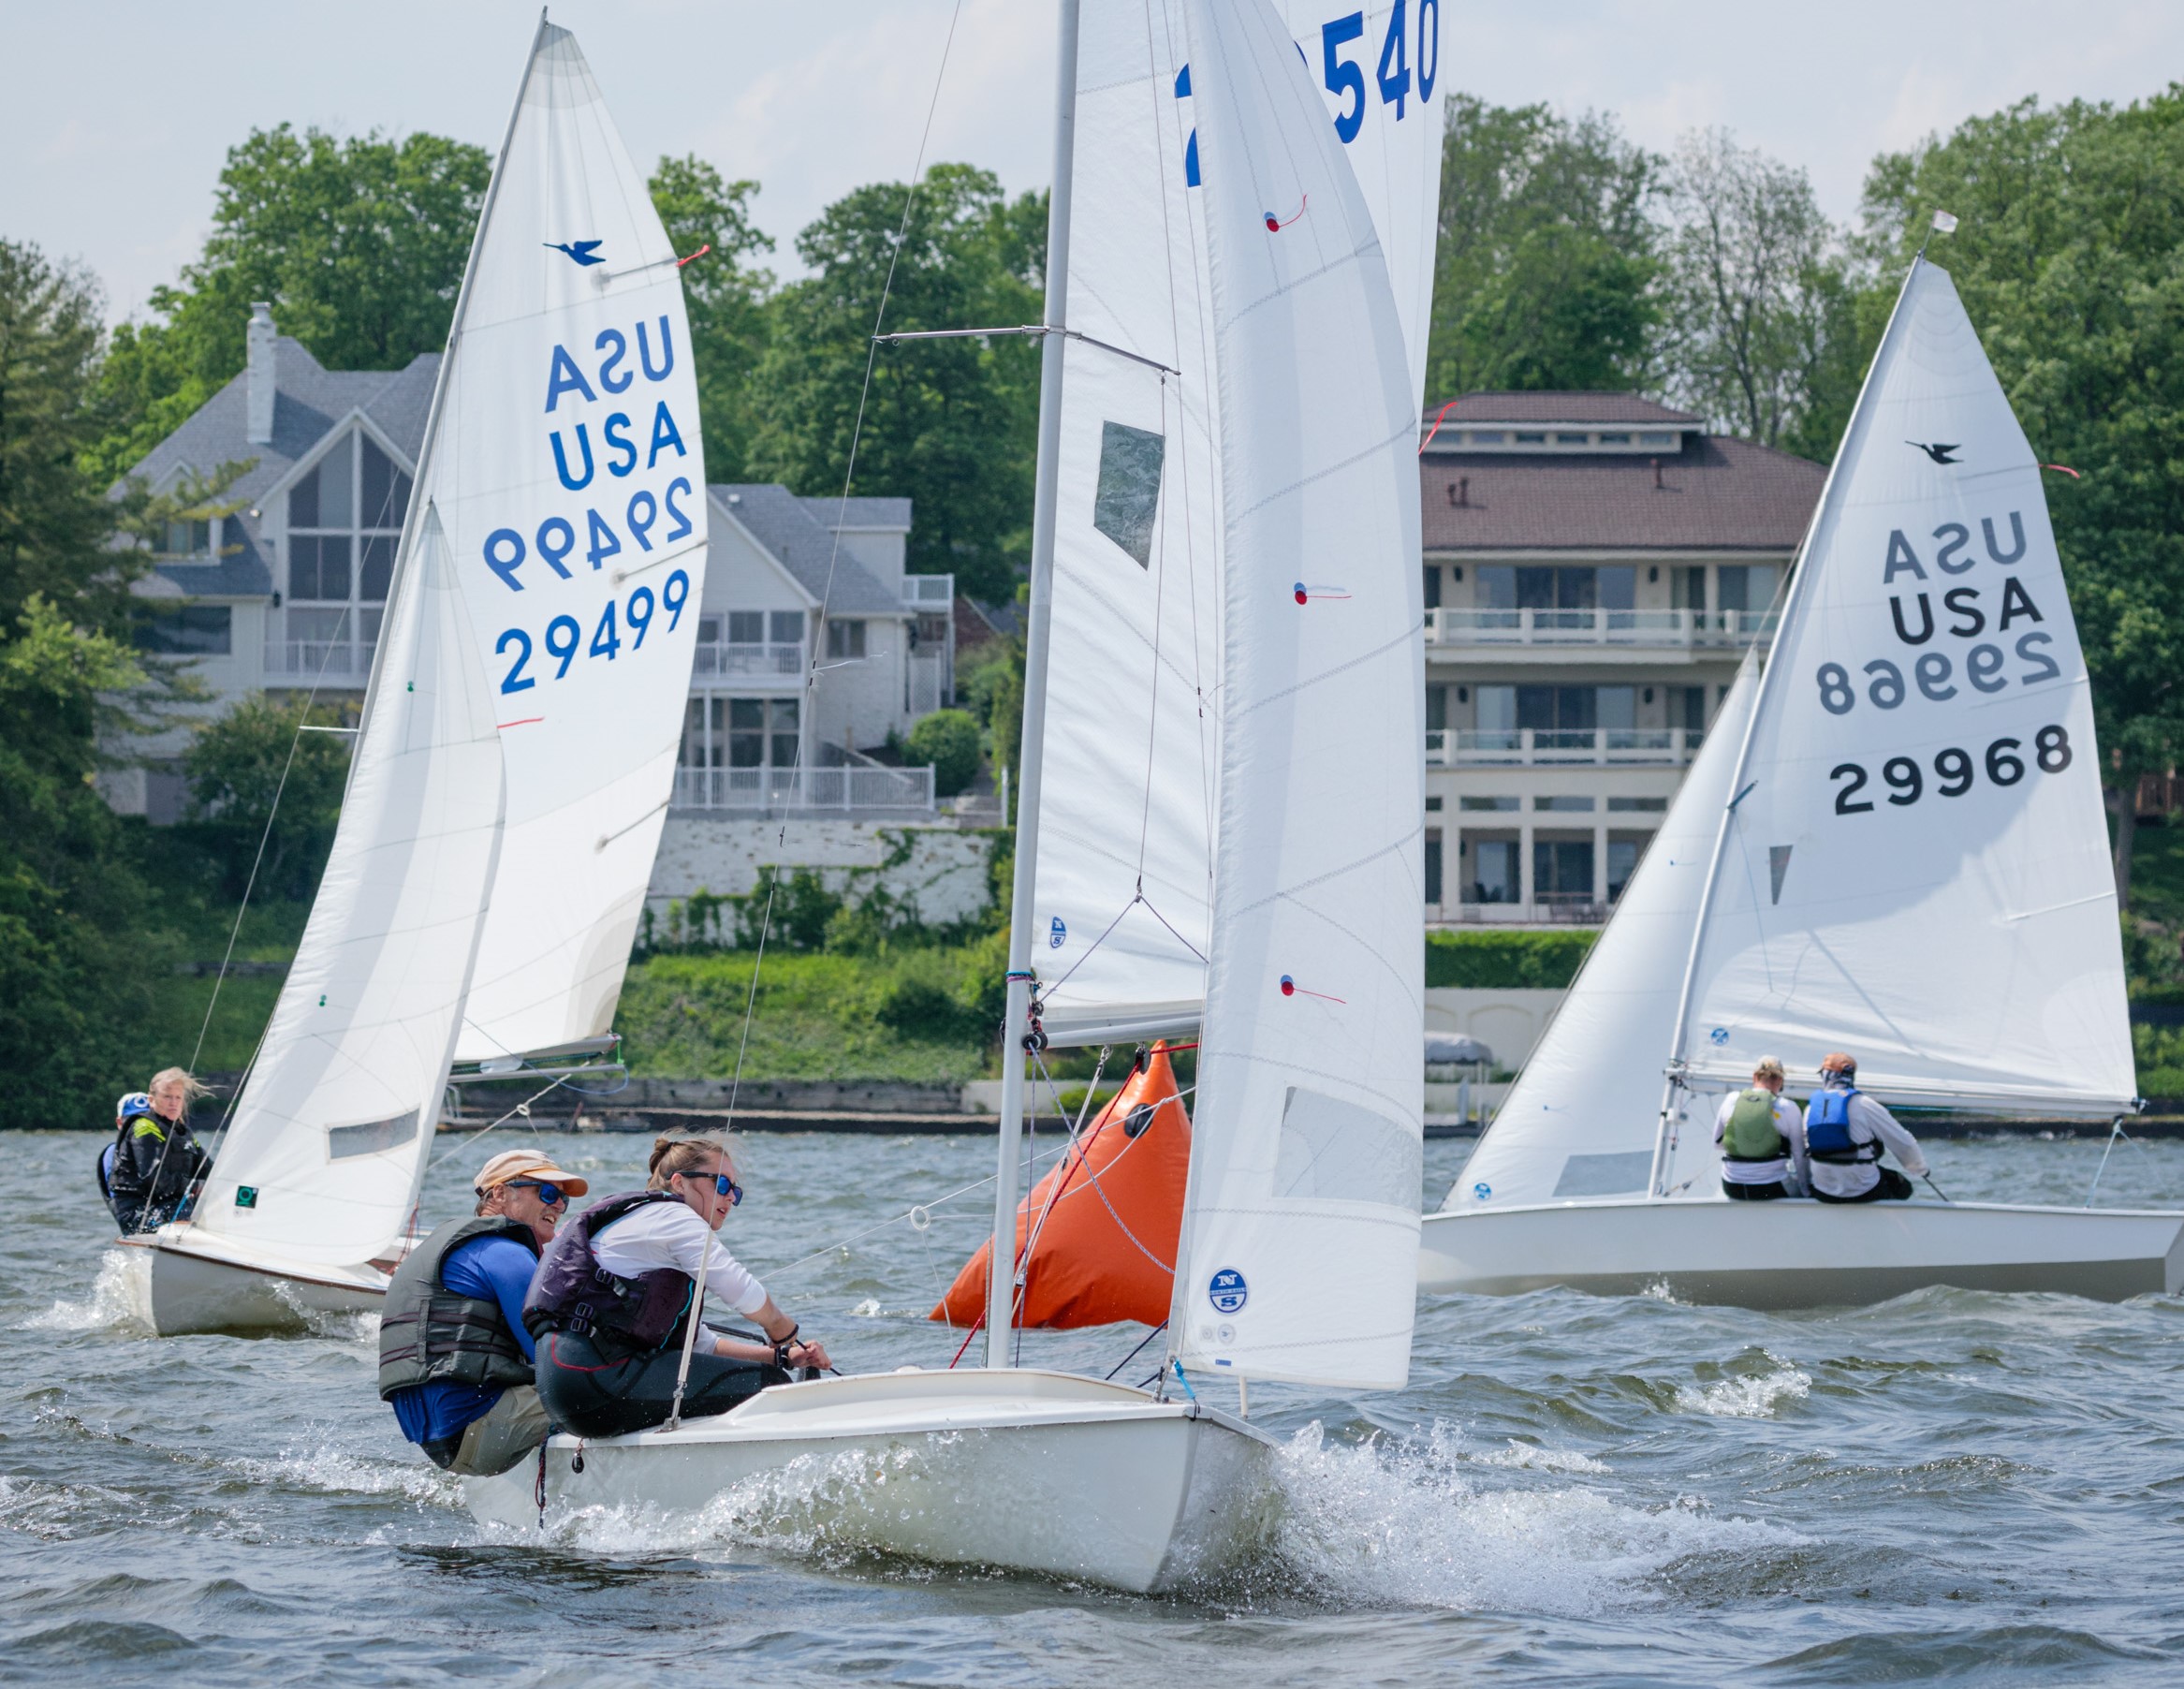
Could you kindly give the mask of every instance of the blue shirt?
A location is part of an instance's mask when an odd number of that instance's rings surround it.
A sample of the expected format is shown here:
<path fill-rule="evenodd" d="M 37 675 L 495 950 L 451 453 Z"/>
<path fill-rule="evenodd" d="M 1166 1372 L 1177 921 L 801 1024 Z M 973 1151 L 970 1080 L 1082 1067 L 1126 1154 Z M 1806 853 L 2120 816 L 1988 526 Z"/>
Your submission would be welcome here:
<path fill-rule="evenodd" d="M 447 1291 L 482 1300 L 496 1301 L 526 1359 L 535 1359 L 534 1340 L 522 1322 L 521 1309 L 539 1258 L 511 1238 L 491 1236 L 473 1239 L 450 1252 L 443 1266 L 442 1282 Z M 443 1380 L 410 1387 L 396 1392 L 389 1401 L 405 1439 L 419 1444 L 453 1437 L 491 1409 L 503 1392 L 499 1388 L 472 1386 Z"/>

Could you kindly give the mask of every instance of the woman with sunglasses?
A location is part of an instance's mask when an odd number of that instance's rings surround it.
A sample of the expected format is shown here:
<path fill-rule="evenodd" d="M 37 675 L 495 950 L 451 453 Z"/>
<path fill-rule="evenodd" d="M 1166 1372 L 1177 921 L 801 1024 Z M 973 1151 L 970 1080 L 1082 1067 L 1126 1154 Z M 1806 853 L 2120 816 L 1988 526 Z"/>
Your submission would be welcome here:
<path fill-rule="evenodd" d="M 770 1341 L 761 1343 L 701 1329 L 682 1398 L 685 1417 L 725 1413 L 768 1386 L 788 1382 L 791 1368 L 829 1366 L 824 1346 L 799 1339 L 798 1327 L 713 1234 L 742 1197 L 726 1145 L 716 1138 L 663 1137 L 654 1142 L 647 1189 L 607 1197 L 571 1221 L 545 1254 L 524 1306 L 523 1320 L 537 1340 L 537 1388 L 556 1424 L 579 1435 L 603 1438 L 664 1423 L 671 1412 L 685 1328 L 701 1263 L 708 1291 L 762 1327 Z"/>

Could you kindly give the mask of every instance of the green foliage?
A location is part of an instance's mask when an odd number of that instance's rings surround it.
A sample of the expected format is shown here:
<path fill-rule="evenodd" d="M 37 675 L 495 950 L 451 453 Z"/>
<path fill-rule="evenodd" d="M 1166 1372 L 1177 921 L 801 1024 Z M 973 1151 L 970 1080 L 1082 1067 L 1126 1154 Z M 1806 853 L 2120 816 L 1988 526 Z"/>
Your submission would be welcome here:
<path fill-rule="evenodd" d="M 906 187 L 890 184 L 861 187 L 837 201 L 798 237 L 798 250 L 814 273 L 784 287 L 773 299 L 771 337 L 750 389 L 755 420 L 749 468 L 811 496 L 841 492 L 861 401 L 864 419 L 854 490 L 910 495 L 917 504 L 908 565 L 915 571 L 956 573 L 960 589 L 980 597 L 1006 596 L 1027 554 L 1039 352 L 1024 336 L 911 343 L 871 350 L 883 288 L 889 286 L 886 330 L 1015 325 L 1039 320 L 1044 196 L 1006 199 L 991 173 L 961 165 L 935 165 L 921 183 L 903 234 Z"/>
<path fill-rule="evenodd" d="M 224 869 L 224 890 L 229 898 L 242 899 L 264 839 L 255 892 L 275 899 L 308 898 L 315 886 L 332 841 L 346 781 L 350 740 L 345 734 L 299 731 L 308 715 L 314 726 L 338 725 L 339 712 L 323 704 L 308 712 L 302 701 L 261 695 L 247 698 L 198 729 L 183 758 L 198 830 Z"/>
<path fill-rule="evenodd" d="M 977 776 L 981 754 L 979 727 L 968 712 L 945 708 L 919 719 L 912 727 L 904 753 L 907 765 L 914 767 L 931 764 L 934 770 L 935 795 L 949 798 L 966 790 Z"/>
<path fill-rule="evenodd" d="M 770 272 L 744 265 L 748 257 L 773 249 L 772 240 L 750 222 L 750 201 L 759 189 L 755 181 L 726 182 L 714 167 L 691 155 L 662 158 L 647 188 L 678 256 L 689 259 L 682 272 L 697 384 L 708 481 L 741 480 L 749 448 L 751 379 L 763 354 L 768 331 L 765 301 L 773 282 Z"/>
<path fill-rule="evenodd" d="M 1621 389 L 1632 385 L 1643 370 L 1655 308 L 1648 291 L 1655 272 L 1655 231 L 1648 213 L 1658 189 L 1659 160 L 1628 143 L 1608 117 L 1559 118 L 1544 104 L 1509 110 L 1455 93 L 1447 102 L 1428 392 L 1448 396 L 1477 389 Z"/>
<path fill-rule="evenodd" d="M 1488 931 L 1429 933 L 1426 951 L 1426 981 L 1429 988 L 1461 987 L 1498 989 L 1561 989 L 1569 986 L 1597 935 L 1592 930 Z"/>
<path fill-rule="evenodd" d="M 394 369 L 443 347 L 490 171 L 490 155 L 479 148 L 422 132 L 394 141 L 376 133 L 343 140 L 312 127 L 300 134 L 286 124 L 252 135 L 229 152 L 216 192 L 212 232 L 199 257 L 183 270 L 181 286 L 155 290 L 151 302 L 158 320 L 118 331 L 99 381 L 108 427 L 86 457 L 95 480 L 111 483 L 243 367 L 249 306 L 269 300 L 283 332 L 295 336 L 329 369 Z"/>

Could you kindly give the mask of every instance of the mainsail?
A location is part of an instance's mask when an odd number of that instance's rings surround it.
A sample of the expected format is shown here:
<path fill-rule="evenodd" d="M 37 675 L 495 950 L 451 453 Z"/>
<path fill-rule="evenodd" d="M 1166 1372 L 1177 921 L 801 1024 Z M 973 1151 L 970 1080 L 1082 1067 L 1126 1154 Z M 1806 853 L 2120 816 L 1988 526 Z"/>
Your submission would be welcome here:
<path fill-rule="evenodd" d="M 1066 350 L 1048 689 L 1034 935 L 1049 1037 L 1065 1044 L 1143 1037 L 1197 1023 L 1208 954 L 1223 673 L 1223 531 L 1197 96 L 1180 0 L 1152 0 L 1148 6 L 1090 7 L 1080 28 L 1069 277 L 1073 341 Z M 1355 176 L 1391 272 L 1414 412 L 1420 397 L 1432 277 L 1443 99 L 1438 0 L 1347 9 L 1326 0 L 1291 0 L 1284 9 L 1297 46 L 1318 69 L 1323 111 Z"/>
<path fill-rule="evenodd" d="M 1920 259 L 1907 280 L 1830 477 L 1775 640 L 1737 780 L 1739 787 L 1692 962 L 1689 1012 L 1672 1045 L 1697 1086 L 1737 1082 L 1762 1052 L 1807 1068 L 1831 1049 L 1857 1056 L 1861 1086 L 1891 1100 L 2103 1115 L 2130 1109 L 2135 1089 L 2115 889 L 2109 861 L 2089 683 L 2040 479 L 2040 469 L 1947 274 Z"/>
<path fill-rule="evenodd" d="M 351 1265 L 379 1257 L 404 1235 L 433 1128 L 494 870 L 503 802 L 502 756 L 491 691 L 436 512 L 428 506 L 382 636 L 379 685 L 360 728 L 348 792 L 318 894 L 221 1153 L 196 1209 L 196 1228 L 302 1263 Z"/>
<path fill-rule="evenodd" d="M 1422 1105 L 1422 641 L 1415 411 L 1402 332 L 1375 228 L 1297 49 L 1261 0 L 1195 0 L 1186 7 L 1203 174 L 1213 359 L 1219 378 L 1225 647 L 1211 947 L 1192 1166 L 1170 1325 L 1170 1349 L 1184 1364 L 1264 1378 L 1395 1388 L 1407 1379 L 1414 1293 Z"/>
<path fill-rule="evenodd" d="M 474 249 L 417 493 L 438 506 L 495 697 L 508 774 L 506 842 L 456 1056 L 482 1063 L 581 1046 L 609 1032 L 669 796 L 703 587 L 707 521 L 695 376 L 676 255 L 571 34 L 541 25 Z"/>

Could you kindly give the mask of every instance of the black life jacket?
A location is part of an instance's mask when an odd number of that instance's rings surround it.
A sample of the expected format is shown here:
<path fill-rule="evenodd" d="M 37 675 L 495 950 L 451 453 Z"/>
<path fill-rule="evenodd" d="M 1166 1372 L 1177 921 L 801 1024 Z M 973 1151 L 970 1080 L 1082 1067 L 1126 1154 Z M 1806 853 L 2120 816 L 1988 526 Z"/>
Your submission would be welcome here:
<path fill-rule="evenodd" d="M 506 1388 L 533 1383 L 535 1369 L 508 1326 L 499 1302 L 447 1291 L 443 1281 L 446 1261 L 455 1249 L 480 1237 L 500 1236 L 520 1242 L 535 1256 L 539 1249 L 530 1226 L 497 1215 L 451 1222 L 436 1230 L 400 1264 L 389 1284 L 380 1327 L 378 1386 L 383 1402 L 398 1390 L 431 1382 L 451 1382 L 480 1388 Z"/>
<path fill-rule="evenodd" d="M 599 1266 L 594 1249 L 595 1235 L 639 1207 L 654 1203 L 682 1201 L 682 1197 L 668 1191 L 643 1191 L 609 1196 L 563 1226 L 546 1251 L 524 1304 L 523 1321 L 535 1339 L 552 1330 L 608 1340 L 608 1345 L 642 1353 L 657 1349 L 679 1329 L 696 1285 L 692 1277 L 677 1269 L 662 1267 L 627 1279 Z"/>
<path fill-rule="evenodd" d="M 1810 1096 L 1806 1112 L 1807 1149 L 1810 1159 L 1834 1165 L 1854 1166 L 1878 1162 L 1883 1148 L 1876 1138 L 1859 1140 L 1852 1136 L 1849 1120 L 1849 1100 L 1861 1094 L 1854 1087 L 1824 1089 Z"/>

